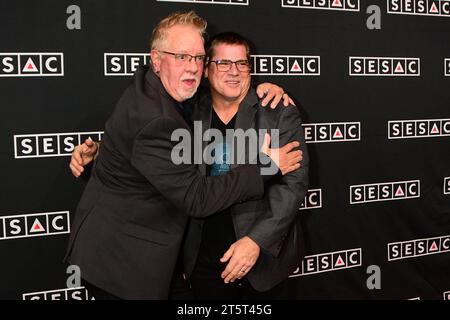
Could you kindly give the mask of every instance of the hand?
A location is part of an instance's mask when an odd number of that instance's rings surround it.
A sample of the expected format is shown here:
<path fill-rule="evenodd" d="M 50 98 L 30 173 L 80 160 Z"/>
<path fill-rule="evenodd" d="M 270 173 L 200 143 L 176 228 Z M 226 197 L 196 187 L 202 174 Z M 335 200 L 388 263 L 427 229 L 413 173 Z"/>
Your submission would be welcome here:
<path fill-rule="evenodd" d="M 288 95 L 288 94 L 284 92 L 283 88 L 271 83 L 263 83 L 258 85 L 256 91 L 259 98 L 262 98 L 265 94 L 266 96 L 260 104 L 264 107 L 272 100 L 270 107 L 273 109 L 277 106 L 282 98 L 284 106 L 295 105 L 292 99 Z"/>
<path fill-rule="evenodd" d="M 287 144 L 280 148 L 269 148 L 270 142 L 270 134 L 266 133 L 263 144 L 261 148 L 261 151 L 271 158 L 275 163 L 283 175 L 284 175 L 297 169 L 300 168 L 300 162 L 302 159 L 302 150 L 292 150 L 295 148 L 299 147 L 300 143 L 298 141 L 294 141 Z"/>
<path fill-rule="evenodd" d="M 259 257 L 260 252 L 260 248 L 250 237 L 246 236 L 231 245 L 220 260 L 223 264 L 224 263 L 230 260 L 221 275 L 225 283 L 233 282 L 237 279 L 240 279 L 246 275 L 254 265 Z"/>
<path fill-rule="evenodd" d="M 88 138 L 83 144 L 76 146 L 72 154 L 71 159 L 69 166 L 71 170 L 73 175 L 78 178 L 84 170 L 84 166 L 88 164 L 93 161 L 98 149 L 98 145 L 99 144 Z"/>

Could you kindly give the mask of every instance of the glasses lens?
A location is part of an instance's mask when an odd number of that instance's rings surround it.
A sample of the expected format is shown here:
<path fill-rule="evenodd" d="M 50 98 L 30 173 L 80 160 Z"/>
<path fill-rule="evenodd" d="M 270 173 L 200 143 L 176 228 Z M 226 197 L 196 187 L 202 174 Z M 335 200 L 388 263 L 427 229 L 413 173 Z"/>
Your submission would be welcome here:
<path fill-rule="evenodd" d="M 250 70 L 250 66 L 248 62 L 246 61 L 238 61 L 237 60 L 236 65 L 239 71 L 244 71 L 246 72 Z"/>
<path fill-rule="evenodd" d="M 199 62 L 204 62 L 205 58 L 205 56 L 201 55 L 200 56 L 196 56 L 195 59 L 196 62 L 201 63 Z"/>
<path fill-rule="evenodd" d="M 217 67 L 219 71 L 228 71 L 230 68 L 232 63 L 230 62 L 232 61 L 222 60 L 218 60 L 216 63 Z"/>

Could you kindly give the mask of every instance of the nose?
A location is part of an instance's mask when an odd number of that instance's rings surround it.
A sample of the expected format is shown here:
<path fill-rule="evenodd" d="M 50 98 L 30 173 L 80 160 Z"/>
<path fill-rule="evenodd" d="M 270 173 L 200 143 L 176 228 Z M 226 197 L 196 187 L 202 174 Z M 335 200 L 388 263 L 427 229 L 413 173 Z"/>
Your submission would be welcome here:
<path fill-rule="evenodd" d="M 235 62 L 234 61 L 231 65 L 230 69 L 229 69 L 228 73 L 232 75 L 238 75 L 239 73 L 238 68 L 237 70 L 237 66 Z"/>
<path fill-rule="evenodd" d="M 197 63 L 193 57 L 191 57 L 191 58 L 187 63 L 185 69 L 186 67 L 186 71 L 196 74 L 200 69 L 200 73 L 202 70 L 201 70 L 203 66 L 202 64 L 200 65 Z"/>

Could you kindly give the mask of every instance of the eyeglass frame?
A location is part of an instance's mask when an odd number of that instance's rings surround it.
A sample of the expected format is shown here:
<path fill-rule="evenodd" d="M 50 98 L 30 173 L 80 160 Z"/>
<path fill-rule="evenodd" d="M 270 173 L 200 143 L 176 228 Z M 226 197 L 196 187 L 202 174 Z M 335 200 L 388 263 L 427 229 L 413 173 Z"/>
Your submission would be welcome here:
<path fill-rule="evenodd" d="M 197 64 L 203 63 L 201 64 L 205 63 L 206 59 L 206 54 L 200 55 L 191 55 L 187 53 L 177 53 L 161 50 L 155 50 L 159 52 L 160 52 L 174 56 L 175 61 L 183 62 L 184 63 L 188 62 L 190 63 L 194 58 L 194 62 L 199 63 Z M 189 57 L 189 59 L 183 60 L 182 59 L 183 56 L 188 57 Z M 198 60 L 198 58 L 202 58 L 202 60 Z"/>
<path fill-rule="evenodd" d="M 218 71 L 223 72 L 227 72 L 231 70 L 233 64 L 237 65 L 236 66 L 236 69 L 241 72 L 250 72 L 252 67 L 251 63 L 246 59 L 243 59 L 234 61 L 226 59 L 221 59 L 217 60 L 209 60 L 208 63 L 214 62 Z M 219 63 L 224 61 L 229 62 L 229 68 L 226 70 L 219 70 L 219 65 L 224 65 L 226 64 L 221 64 Z M 242 70 L 238 67 L 238 63 L 240 62 L 244 62 L 244 60 L 247 64 L 248 68 L 248 70 Z"/>

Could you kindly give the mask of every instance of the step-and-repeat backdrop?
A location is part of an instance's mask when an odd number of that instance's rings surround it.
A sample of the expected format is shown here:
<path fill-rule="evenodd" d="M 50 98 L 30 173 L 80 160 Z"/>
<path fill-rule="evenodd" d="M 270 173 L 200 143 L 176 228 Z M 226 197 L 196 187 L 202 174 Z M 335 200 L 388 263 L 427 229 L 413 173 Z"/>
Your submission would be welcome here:
<path fill-rule="evenodd" d="M 310 189 L 298 213 L 303 217 L 307 254 L 289 280 L 293 288 L 292 299 L 450 299 L 450 1 L 424 0 L 184 0 L 104 0 L 88 1 L 46 0 L 34 1 L 17 0 L 0 2 L 0 115 L 1 127 L 0 152 L 1 183 L 0 220 L 0 299 L 89 299 L 89 294 L 82 288 L 67 288 L 66 280 L 75 273 L 62 262 L 74 212 L 86 182 L 71 176 L 68 165 L 73 148 L 87 137 L 100 139 L 107 118 L 138 65 L 148 63 L 148 39 L 157 21 L 172 11 L 194 9 L 209 21 L 209 34 L 225 31 L 237 31 L 251 40 L 256 49 L 252 57 L 255 82 L 268 81 L 281 85 L 304 111 L 303 127 L 311 156 Z"/>

